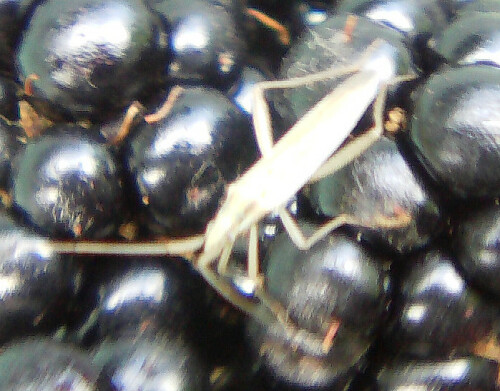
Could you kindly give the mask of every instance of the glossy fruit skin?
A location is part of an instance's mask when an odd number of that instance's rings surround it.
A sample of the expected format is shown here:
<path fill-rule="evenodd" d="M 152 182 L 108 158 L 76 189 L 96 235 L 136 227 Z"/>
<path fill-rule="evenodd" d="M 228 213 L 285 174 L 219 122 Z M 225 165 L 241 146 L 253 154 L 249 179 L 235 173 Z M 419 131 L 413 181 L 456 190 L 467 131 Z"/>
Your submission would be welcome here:
<path fill-rule="evenodd" d="M 442 0 L 378 0 L 374 1 L 368 0 L 343 0 L 336 8 L 336 12 L 343 13 L 350 13 L 366 17 L 374 21 L 385 25 L 400 32 L 405 36 L 408 43 L 413 48 L 420 65 L 425 65 L 426 49 L 426 44 L 430 37 L 434 35 L 442 29 L 448 24 L 448 16 Z"/>
<path fill-rule="evenodd" d="M 14 49 L 19 39 L 24 26 L 23 26 L 31 10 L 40 0 L 0 0 L 0 73 L 4 73 L 12 75 L 14 66 Z"/>
<path fill-rule="evenodd" d="M 433 48 L 439 55 L 445 59 L 447 63 L 454 66 L 471 65 L 489 65 L 500 67 L 500 61 L 498 57 L 500 42 L 500 13 L 470 12 L 462 15 L 446 28 L 439 36 L 435 37 L 432 43 Z"/>
<path fill-rule="evenodd" d="M 500 12 L 500 4 L 495 0 L 473 0 L 475 1 L 464 0 L 464 3 L 468 3 L 462 7 L 458 15 L 466 14 L 472 12 L 483 12 L 487 13 L 492 12 Z"/>
<path fill-rule="evenodd" d="M 39 138 L 31 139 L 16 160 L 13 176 L 13 200 L 17 209 L 42 232 L 58 237 L 102 238 L 114 234 L 120 221 L 120 207 L 122 203 L 122 194 L 119 165 L 107 146 L 101 143 L 98 136 L 89 130 L 73 125 L 59 125 L 48 130 Z"/>
<path fill-rule="evenodd" d="M 248 167 L 256 155 L 256 148 L 249 119 L 221 93 L 214 89 L 197 87 L 183 89 L 168 116 L 153 125 L 145 124 L 136 130 L 127 155 L 127 165 L 139 194 L 139 199 L 143 206 L 145 220 L 151 231 L 161 233 L 169 232 L 177 235 L 202 231 L 218 209 L 220 201 L 225 192 L 226 186 Z"/>
<path fill-rule="evenodd" d="M 414 361 L 399 363 L 384 369 L 378 374 L 377 379 L 378 390 L 383 391 L 393 391 L 404 388 L 417 389 L 424 391 L 430 391 L 459 390 L 463 391 L 488 390 L 492 391 L 496 389 L 496 385 L 498 370 L 498 363 L 494 361 L 485 359 L 480 357 L 470 356 L 443 361 L 426 361 L 422 362 Z"/>
<path fill-rule="evenodd" d="M 70 257 L 57 255 L 52 252 L 42 238 L 14 221 L 6 212 L 2 211 L 0 215 L 0 277 L 2 284 L 0 299 L 0 344 L 17 337 L 30 334 L 50 331 L 65 321 L 67 303 L 73 298 L 78 287 L 78 275 Z"/>
<path fill-rule="evenodd" d="M 12 171 L 12 163 L 18 153 L 21 153 L 24 146 L 21 141 L 25 137 L 23 129 L 15 125 L 8 124 L 4 119 L 0 118 L 0 188 L 9 191 L 12 183 L 11 179 Z"/>
<path fill-rule="evenodd" d="M 122 391 L 151 390 L 194 391 L 209 391 L 209 371 L 203 364 L 196 349 L 186 341 L 178 337 L 172 337 L 159 334 L 156 338 L 122 338 L 112 341 L 104 341 L 95 348 L 93 354 L 93 364 L 101 368 L 101 377 L 107 377 L 115 388 Z"/>
<path fill-rule="evenodd" d="M 303 372 L 306 372 L 305 376 L 310 376 L 311 373 L 314 373 L 314 375 L 319 377 L 326 373 L 326 377 L 330 376 L 329 374 L 331 370 L 331 363 L 326 360 L 320 364 L 314 363 L 308 367 L 305 366 L 306 370 Z M 147 348 L 147 353 L 153 354 L 159 350 L 158 347 L 162 343 L 158 341 L 153 341 Z M 285 345 L 283 351 L 284 356 L 290 354 L 290 346 Z M 346 346 L 346 350 L 351 349 L 347 340 L 352 337 L 350 335 L 347 337 L 345 337 L 345 341 L 344 346 Z M 118 358 L 122 360 L 125 355 L 122 350 L 121 352 L 117 353 Z M 141 362 L 142 357 L 136 354 L 135 358 L 139 358 L 134 363 Z M 128 318 L 123 312 L 123 320 Z M 264 339 L 265 343 L 269 341 L 269 339 Z M 99 260 L 95 260 L 90 262 L 99 262 Z M 342 339 L 339 335 L 340 342 L 341 344 Z M 320 377 L 318 380 L 320 383 L 322 380 Z M 350 374 L 347 374 L 346 377 L 349 378 Z M 146 306 L 151 303 L 144 303 Z M 148 315 L 143 318 L 148 319 Z M 113 364 L 110 364 L 110 367 L 113 367 Z M 324 372 L 320 373 L 323 368 Z M 121 259 L 116 261 L 121 262 Z M 190 386 L 194 389 L 196 387 Z M 143 304 L 142 302 L 137 304 Z M 225 338 L 223 342 L 226 342 Z M 192 366 L 188 364 L 190 368 Z M 135 374 L 131 376 L 136 376 Z M 321 361 L 321 359 L 317 361 Z M 251 390 L 255 391 L 255 389 Z M 323 364 L 326 361 L 324 365 Z"/>
<path fill-rule="evenodd" d="M 245 44 L 242 34 L 242 23 L 243 14 L 241 0 L 222 1 L 214 0 L 192 0 L 188 2 L 181 0 L 146 0 L 150 7 L 162 17 L 166 24 L 170 26 L 170 35 L 169 39 L 172 52 L 172 61 L 166 70 L 173 83 L 192 82 L 215 86 L 225 86 L 236 77 L 243 64 Z"/>
<path fill-rule="evenodd" d="M 7 120 L 15 121 L 19 119 L 18 94 L 18 87 L 10 78 L 0 77 L 0 115 L 4 116 Z"/>
<path fill-rule="evenodd" d="M 64 390 L 71 391 L 113 391 L 108 382 L 99 380 L 99 369 L 93 365 L 88 355 L 74 347 L 47 339 L 27 339 L 11 345 L 5 348 L 0 355 L 0 386 L 1 390 L 18 391 L 35 390 L 44 391 Z"/>
<path fill-rule="evenodd" d="M 488 338 L 494 327 L 499 311 L 490 303 L 485 301 L 475 290 L 470 287 L 454 266 L 454 260 L 445 250 L 430 250 L 425 253 L 410 260 L 412 267 L 401 283 L 401 294 L 395 301 L 394 323 L 395 329 L 387 328 L 391 332 L 389 339 L 392 347 L 398 347 L 398 352 L 419 358 L 442 357 L 449 357 L 452 351 L 455 355 L 468 353 L 476 343 L 484 338 Z"/>
<path fill-rule="evenodd" d="M 336 316 L 344 321 L 344 326 L 362 330 L 363 335 L 369 335 L 375 326 L 375 320 L 383 314 L 385 308 L 386 290 L 388 281 L 380 260 L 355 241 L 341 234 L 334 234 L 319 242 L 307 251 L 298 250 L 284 232 L 277 237 L 268 254 L 268 266 L 266 272 L 269 294 L 284 304 L 288 309 L 290 316 L 297 321 L 299 325 L 315 332 L 322 331 L 330 316 Z"/>
<path fill-rule="evenodd" d="M 360 221 L 369 224 L 384 216 L 392 218 L 405 214 L 409 214 L 410 222 L 405 227 L 388 229 L 380 227 L 366 228 L 362 226 L 357 228 L 368 241 L 384 246 L 401 253 L 411 251 L 422 247 L 429 243 L 432 238 L 436 237 L 442 227 L 442 214 L 438 203 L 422 181 L 412 170 L 393 140 L 383 137 L 359 157 L 338 171 L 309 186 L 305 192 L 312 205 L 319 214 L 330 217 L 334 217 L 344 214 L 353 216 Z"/>
<path fill-rule="evenodd" d="M 134 338 L 138 336 L 153 336 L 167 332 L 174 337 L 180 335 L 191 340 L 194 333 L 196 321 L 204 316 L 203 297 L 204 291 L 200 282 L 180 259 L 171 258 L 156 260 L 141 258 L 104 259 L 99 260 L 98 265 L 85 265 L 86 276 L 85 289 L 86 302 L 92 302 L 87 312 L 95 314 L 95 325 L 84 325 L 90 330 L 83 338 L 85 344 L 110 338 Z"/>
<path fill-rule="evenodd" d="M 22 81 L 35 74 L 38 78 L 33 80 L 31 101 L 41 113 L 51 119 L 101 120 L 123 109 L 144 92 L 147 86 L 158 85 L 168 58 L 166 35 L 159 20 L 138 0 L 103 1 L 93 0 L 82 0 L 66 2 L 48 0 L 36 8 L 17 51 L 17 70 Z"/>
<path fill-rule="evenodd" d="M 283 61 L 279 77 L 284 79 L 302 76 L 335 67 L 351 66 L 360 58 L 367 48 L 376 38 L 380 38 L 390 43 L 393 48 L 387 54 L 388 59 L 394 63 L 397 75 L 415 74 L 410 50 L 403 41 L 403 35 L 385 26 L 381 25 L 362 17 L 358 18 L 350 40 L 346 43 L 344 31 L 348 15 L 334 15 L 312 28 L 308 29 L 290 49 Z M 297 119 L 301 117 L 316 103 L 336 86 L 342 79 L 337 78 L 318 82 L 307 86 L 283 90 L 272 95 L 273 101 L 280 116 L 284 118 L 289 127 L 295 123 Z M 397 89 L 391 89 L 391 94 L 396 93 Z M 332 124 L 332 132 L 335 128 L 335 124 Z"/>
<path fill-rule="evenodd" d="M 499 132 L 500 70 L 492 67 L 480 66 L 472 66 L 455 69 L 446 69 L 431 76 L 415 97 L 415 106 L 409 129 L 409 136 L 418 158 L 446 195 L 460 199 L 484 197 L 497 197 L 500 193 L 500 176 L 497 168 L 500 161 L 500 147 L 495 137 Z"/>
<path fill-rule="evenodd" d="M 453 240 L 456 257 L 460 264 L 467 278 L 477 285 L 500 298 L 500 288 L 498 284 L 498 279 L 500 275 L 500 207 L 496 204 L 491 204 L 481 209 L 472 212 L 458 221 L 453 232 Z"/>
<path fill-rule="evenodd" d="M 361 362 L 374 337 L 375 330 L 382 320 L 385 313 L 388 281 L 380 260 L 354 241 L 336 232 L 315 245 L 309 251 L 299 251 L 286 234 L 279 234 L 268 253 L 266 276 L 266 286 L 270 295 L 286 308 L 291 319 L 300 327 L 316 335 L 325 335 L 333 320 L 340 322 L 329 351 L 318 350 L 309 341 L 307 335 L 291 340 L 284 335 L 280 327 L 264 327 L 254 322 L 248 327 L 253 347 L 258 353 L 263 366 L 275 376 L 287 384 L 303 387 L 326 387 L 350 379 L 352 372 Z M 306 227 L 307 233 L 312 227 Z"/>
<path fill-rule="evenodd" d="M 0 332 L 0 340 L 5 341 L 23 333 L 28 333 L 38 329 L 45 330 L 47 326 L 52 327 L 56 318 L 50 319 L 54 312 L 59 312 L 59 317 L 64 313 L 64 307 L 60 307 L 62 297 L 70 292 L 75 286 L 75 282 L 70 259 L 61 257 L 48 250 L 45 242 L 27 229 L 18 225 L 8 216 L 3 211 L 0 217 L 0 225 L 2 253 L 1 271 L 2 279 L 6 283 L 0 304 L 1 311 Z M 10 280 L 10 286 L 6 282 Z M 51 289 L 47 289 L 50 285 Z"/>

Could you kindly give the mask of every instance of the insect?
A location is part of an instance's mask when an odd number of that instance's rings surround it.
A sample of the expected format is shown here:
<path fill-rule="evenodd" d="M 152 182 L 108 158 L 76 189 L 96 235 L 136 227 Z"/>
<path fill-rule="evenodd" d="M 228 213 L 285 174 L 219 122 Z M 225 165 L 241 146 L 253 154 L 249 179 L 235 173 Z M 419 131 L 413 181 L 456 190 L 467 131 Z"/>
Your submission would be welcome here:
<path fill-rule="evenodd" d="M 189 238 L 145 243 L 122 243 L 118 245 L 110 243 L 82 242 L 77 243 L 57 242 L 52 245 L 56 252 L 126 255 L 180 255 L 191 260 L 194 266 L 213 287 L 232 303 L 255 318 L 267 324 L 274 324 L 277 318 L 293 335 L 305 335 L 287 320 L 287 311 L 266 294 L 261 279 L 257 254 L 257 223 L 269 213 L 277 211 L 292 240 L 300 249 L 306 249 L 340 225 L 362 223 L 348 216 L 340 216 L 328 222 L 309 238 L 305 238 L 294 219 L 285 208 L 286 202 L 311 179 L 316 180 L 336 170 L 358 156 L 372 144 L 384 132 L 383 113 L 388 85 L 408 77 L 395 77 L 395 65 L 387 62 L 386 50 L 394 50 L 386 41 L 376 40 L 368 48 L 357 63 L 349 67 L 333 69 L 289 80 L 263 82 L 256 85 L 254 96 L 253 120 L 257 141 L 262 157 L 238 179 L 229 186 L 226 197 L 213 220 L 208 224 L 205 234 Z M 266 89 L 292 88 L 322 80 L 348 75 L 346 79 L 318 103 L 275 144 L 272 139 L 270 114 L 264 96 Z M 236 237 L 250 232 L 248 263 L 248 277 L 255 285 L 255 297 L 248 298 L 241 296 L 226 278 L 227 274 L 226 268 Z M 374 102 L 374 127 L 339 150 L 367 109 Z M 400 226 L 408 223 L 406 216 L 383 216 L 373 225 Z M 324 350 L 324 340 L 318 339 L 318 349 Z"/>

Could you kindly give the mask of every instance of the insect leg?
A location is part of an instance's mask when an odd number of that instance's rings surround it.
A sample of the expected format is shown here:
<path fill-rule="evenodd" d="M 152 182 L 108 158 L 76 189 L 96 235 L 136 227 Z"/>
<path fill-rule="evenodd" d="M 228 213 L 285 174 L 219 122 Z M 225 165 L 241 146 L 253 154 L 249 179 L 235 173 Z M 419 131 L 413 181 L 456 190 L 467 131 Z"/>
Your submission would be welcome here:
<path fill-rule="evenodd" d="M 258 240 L 258 227 L 255 223 L 249 230 L 247 265 L 247 274 L 249 278 L 255 286 L 262 283 L 262 278 L 259 272 Z M 217 263 L 217 271 L 219 275 L 228 276 L 227 267 L 233 248 L 233 241 L 231 243 L 225 246 Z M 209 265 L 199 264 L 200 268 Z"/>
<path fill-rule="evenodd" d="M 253 93 L 253 102 L 252 117 L 256 139 L 262 155 L 264 155 L 271 149 L 274 144 L 272 130 L 272 123 L 268 105 L 265 98 L 265 93 L 267 90 L 276 89 L 295 88 L 300 86 L 314 83 L 322 80 L 335 78 L 354 73 L 359 70 L 364 58 L 357 63 L 351 66 L 333 68 L 317 73 L 285 80 L 267 81 L 258 83 L 254 86 Z"/>
<path fill-rule="evenodd" d="M 226 275 L 227 271 L 227 267 L 233 248 L 233 242 L 232 242 L 227 245 L 224 248 L 217 263 L 217 270 L 220 275 Z"/>
<path fill-rule="evenodd" d="M 367 150 L 382 134 L 384 130 L 383 116 L 387 91 L 387 86 L 383 86 L 374 103 L 373 111 L 374 121 L 374 126 L 369 130 L 337 151 L 315 174 L 310 181 L 316 181 L 328 175 L 337 171 Z M 341 226 L 346 224 L 362 226 L 371 225 L 376 223 L 367 224 L 358 220 L 354 216 L 346 215 L 340 215 L 332 219 L 319 228 L 312 236 L 306 238 L 296 221 L 284 207 L 279 212 L 280 218 L 290 237 L 297 247 L 303 250 L 309 249 L 314 244 L 328 235 L 332 231 Z M 394 226 L 399 227 L 407 224 L 407 218 L 400 219 L 398 215 L 395 219 L 387 217 L 383 222 L 380 218 L 381 225 L 390 227 Z"/>
<path fill-rule="evenodd" d="M 102 255 L 125 256 L 185 256 L 190 259 L 189 254 L 193 254 L 203 246 L 204 240 L 204 234 L 180 239 L 166 239 L 147 242 L 115 242 L 93 241 L 46 241 L 47 248 L 56 253 L 60 253 L 84 255 Z"/>
<path fill-rule="evenodd" d="M 353 225 L 361 227 L 374 228 L 380 227 L 385 228 L 397 228 L 406 227 L 411 221 L 411 216 L 404 212 L 400 213 L 393 217 L 387 216 L 378 216 L 371 221 L 361 221 L 353 216 L 345 214 L 339 215 L 328 221 L 320 227 L 310 236 L 306 237 L 295 220 L 286 209 L 279 210 L 279 215 L 288 234 L 296 246 L 302 250 L 308 250 L 316 243 L 327 236 L 331 232 L 344 225 Z"/>
<path fill-rule="evenodd" d="M 253 89 L 252 116 L 257 143 L 263 155 L 271 149 L 274 143 L 273 138 L 270 112 L 265 97 L 265 91 L 273 89 L 281 89 L 294 88 L 324 80 L 336 78 L 354 73 L 360 70 L 369 59 L 375 49 L 382 44 L 383 40 L 376 39 L 369 47 L 361 57 L 353 65 L 340 67 L 333 67 L 329 69 L 315 73 L 284 80 L 268 81 L 261 82 L 256 84 Z"/>
<path fill-rule="evenodd" d="M 384 132 L 385 128 L 384 119 L 385 103 L 387 95 L 388 86 L 404 82 L 413 80 L 417 77 L 413 74 L 408 74 L 396 77 L 386 85 L 382 86 L 380 91 L 375 100 L 373 107 L 373 114 L 374 126 L 363 134 L 341 148 L 324 163 L 311 178 L 309 183 L 317 181 L 337 171 L 358 157 L 380 138 Z M 398 119 L 403 122 L 403 117 Z M 403 114 L 396 110 L 401 116 Z M 390 131 L 394 134 L 394 129 Z"/>
<path fill-rule="evenodd" d="M 248 276 L 254 283 L 256 285 L 262 284 L 262 276 L 260 275 L 259 268 L 258 240 L 258 227 L 255 223 L 250 229 L 249 241 L 248 248 L 248 261 L 247 259 Z"/>
<path fill-rule="evenodd" d="M 384 131 L 384 123 L 383 119 L 385 106 L 385 102 L 387 94 L 387 86 L 383 86 L 374 103 L 373 112 L 374 126 L 364 133 L 348 143 L 331 156 L 316 172 L 312 177 L 310 182 L 315 182 L 337 171 L 358 157 L 364 152 L 380 138 Z"/>
<path fill-rule="evenodd" d="M 334 230 L 346 224 L 355 225 L 361 225 L 359 221 L 352 216 L 348 215 L 340 215 L 330 220 L 315 231 L 310 237 L 306 237 L 299 226 L 297 222 L 285 208 L 283 208 L 279 211 L 279 215 L 284 227 L 291 239 L 298 248 L 302 250 L 307 250 Z"/>
<path fill-rule="evenodd" d="M 399 228 L 407 226 L 411 221 L 411 216 L 403 211 L 395 216 L 378 216 L 370 221 L 362 221 L 351 215 L 342 214 L 333 218 L 320 227 L 311 236 L 306 237 L 295 220 L 284 207 L 279 213 L 280 218 L 290 237 L 296 246 L 302 250 L 307 250 L 320 240 L 326 237 L 329 233 L 343 225 L 351 225 L 372 228 L 380 227 L 387 228 Z"/>

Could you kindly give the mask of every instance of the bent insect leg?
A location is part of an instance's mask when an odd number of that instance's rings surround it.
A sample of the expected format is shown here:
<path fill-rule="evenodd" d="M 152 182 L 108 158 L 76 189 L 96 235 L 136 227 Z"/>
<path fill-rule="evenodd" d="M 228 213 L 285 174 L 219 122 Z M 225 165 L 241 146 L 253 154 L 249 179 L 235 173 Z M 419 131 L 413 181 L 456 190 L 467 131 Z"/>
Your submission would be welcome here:
<path fill-rule="evenodd" d="M 252 283 L 254 287 L 262 285 L 262 277 L 259 271 L 258 246 L 258 228 L 255 224 L 249 229 L 247 265 L 247 277 Z M 217 262 L 215 262 L 217 266 L 217 273 L 222 276 L 230 278 L 235 277 L 228 273 L 228 265 L 232 251 L 233 253 L 234 242 L 229 242 L 224 248 L 218 258 Z M 212 262 L 211 257 L 202 255 L 197 261 L 197 268 L 210 268 Z"/>
<path fill-rule="evenodd" d="M 342 214 L 333 218 L 320 227 L 310 236 L 306 237 L 299 226 L 297 222 L 284 207 L 279 213 L 280 218 L 287 232 L 291 239 L 298 248 L 302 250 L 308 250 L 316 243 L 327 236 L 331 232 L 344 225 L 348 225 L 359 226 L 369 228 L 397 228 L 406 227 L 411 221 L 411 216 L 407 213 L 403 212 L 393 217 L 385 216 L 378 216 L 370 222 L 362 221 L 351 215 L 346 214 Z"/>
<path fill-rule="evenodd" d="M 279 302 L 270 296 L 265 290 L 258 269 L 258 234 L 257 228 L 255 224 L 250 230 L 248 273 L 249 277 L 254 280 L 254 297 L 258 299 L 243 297 L 226 278 L 226 263 L 232 250 L 233 243 L 228 244 L 222 252 L 216 271 L 211 268 L 212 261 L 210 255 L 205 259 L 198 258 L 198 262 L 194 262 L 197 269 L 202 276 L 222 297 L 263 325 L 270 328 L 280 328 L 292 345 L 300 341 L 301 345 L 305 343 L 309 352 L 314 355 L 324 354 L 328 352 L 332 345 L 328 334 L 324 337 L 308 331 L 299 327 L 293 322 L 289 318 L 287 309 Z"/>
<path fill-rule="evenodd" d="M 382 86 L 380 91 L 377 96 L 373 105 L 373 114 L 374 126 L 360 136 L 346 144 L 337 151 L 318 169 L 309 182 L 315 182 L 337 171 L 358 157 L 380 138 L 384 132 L 385 128 L 384 119 L 385 103 L 387 95 L 388 85 L 410 80 L 416 77 L 413 75 L 402 75 L 404 76 L 394 78 L 391 82 Z M 297 247 L 304 250 L 309 248 L 334 230 L 343 225 L 355 225 L 370 228 L 399 228 L 407 226 L 411 220 L 411 216 L 404 212 L 394 216 L 377 216 L 372 222 L 361 221 L 353 216 L 345 215 L 341 215 L 334 218 L 322 226 L 311 236 L 307 238 L 302 232 L 296 221 L 284 207 L 279 212 L 280 219 L 292 240 Z"/>
<path fill-rule="evenodd" d="M 310 75 L 285 80 L 267 81 L 258 83 L 254 86 L 253 93 L 252 117 L 255 135 L 257 143 L 262 155 L 268 153 L 274 144 L 272 128 L 272 122 L 268 104 L 265 97 L 265 91 L 273 89 L 280 89 L 293 88 L 328 79 L 339 77 L 353 73 L 359 70 L 360 64 L 347 67 L 336 68 Z"/>
<path fill-rule="evenodd" d="M 373 116 L 374 126 L 355 139 L 351 141 L 341 148 L 322 165 L 311 178 L 309 183 L 318 181 L 323 178 L 339 170 L 350 162 L 358 157 L 379 139 L 383 134 L 386 128 L 384 121 L 385 103 L 387 95 L 387 91 L 389 86 L 400 82 L 409 81 L 415 78 L 415 75 L 405 75 L 395 78 L 389 83 L 381 87 L 381 89 L 373 105 Z M 399 122 L 404 122 L 403 114 L 401 110 L 396 109 L 395 112 L 401 117 L 397 118 Z M 397 131 L 391 128 L 391 134 Z M 395 126 L 398 130 L 400 126 Z"/>
<path fill-rule="evenodd" d="M 379 42 L 375 41 L 370 46 L 362 57 L 355 65 L 347 67 L 329 69 L 325 71 L 301 77 L 279 81 L 270 81 L 258 83 L 254 90 L 253 123 L 257 142 L 263 156 L 266 156 L 272 150 L 274 142 L 273 140 L 271 119 L 268 106 L 265 99 L 264 94 L 266 90 L 273 89 L 293 88 L 299 86 L 330 78 L 333 78 L 359 71 Z M 387 88 L 384 85 L 378 94 L 374 105 L 375 127 L 362 138 L 355 140 L 354 144 L 349 146 L 345 152 L 335 156 L 328 164 L 334 167 L 328 171 L 336 170 L 350 161 L 367 149 L 375 140 L 379 138 L 383 131 L 383 123 L 382 119 Z M 282 209 L 281 214 L 285 226 L 300 248 L 307 246 L 302 239 L 304 235 L 298 234 L 297 224 L 291 224 L 291 216 Z M 339 220 L 339 224 L 333 223 L 329 225 L 330 228 L 325 227 L 318 237 L 322 237 L 342 223 Z"/>
<path fill-rule="evenodd" d="M 268 105 L 265 98 L 265 91 L 273 89 L 285 89 L 294 88 L 325 80 L 337 78 L 351 74 L 360 70 L 370 57 L 373 50 L 380 44 L 380 40 L 375 40 L 356 63 L 350 66 L 338 67 L 332 68 L 312 74 L 288 79 L 286 80 L 266 81 L 258 83 L 254 86 L 253 93 L 253 103 L 252 116 L 255 134 L 258 146 L 263 155 L 271 149 L 274 143 L 272 132 L 272 123 Z"/>
<path fill-rule="evenodd" d="M 76 242 L 68 241 L 51 241 L 44 239 L 39 239 L 47 242 L 47 246 L 50 251 L 62 254 L 85 255 L 141 256 L 179 256 L 184 258 L 193 263 L 196 269 L 209 284 L 227 300 L 246 313 L 254 317 L 265 324 L 273 324 L 276 320 L 276 315 L 271 312 L 260 304 L 252 301 L 240 295 L 231 284 L 215 271 L 208 265 L 198 265 L 194 254 L 203 247 L 205 235 L 198 235 L 193 237 L 178 239 L 169 239 L 146 242 L 125 242 L 121 243 L 113 242 L 91 241 L 80 241 Z M 230 251 L 232 246 L 228 246 Z"/>
<path fill-rule="evenodd" d="M 362 134 L 342 147 L 331 156 L 316 172 L 311 178 L 309 183 L 318 181 L 323 178 L 339 170 L 361 155 L 381 137 L 384 132 L 384 123 L 383 119 L 385 107 L 385 102 L 387 95 L 387 86 L 383 86 L 374 103 L 373 108 L 373 114 L 374 126 Z"/>
<path fill-rule="evenodd" d="M 351 215 L 340 215 L 327 222 L 319 228 L 310 236 L 306 237 L 295 220 L 284 207 L 279 211 L 279 215 L 284 227 L 292 240 L 297 247 L 303 250 L 307 250 L 330 233 L 341 226 L 346 225 L 362 226 L 369 228 L 381 227 L 384 228 L 399 228 L 407 226 L 411 221 L 411 216 L 404 212 L 393 217 L 383 216 L 379 216 L 371 222 L 363 222 Z M 388 86 L 385 84 L 375 100 L 373 108 L 374 126 L 360 136 L 346 144 L 330 157 L 328 161 L 318 169 L 309 182 L 315 182 L 337 171 L 358 157 L 379 139 L 384 132 L 384 121 L 383 119 Z"/>

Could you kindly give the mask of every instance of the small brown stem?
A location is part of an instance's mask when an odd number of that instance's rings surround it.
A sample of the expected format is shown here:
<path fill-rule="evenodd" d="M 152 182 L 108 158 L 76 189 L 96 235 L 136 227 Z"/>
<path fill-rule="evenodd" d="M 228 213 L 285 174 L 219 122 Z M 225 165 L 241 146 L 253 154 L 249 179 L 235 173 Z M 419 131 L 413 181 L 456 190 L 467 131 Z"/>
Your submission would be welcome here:
<path fill-rule="evenodd" d="M 347 43 L 352 41 L 353 33 L 357 24 L 358 19 L 356 15 L 349 15 L 346 20 L 346 22 L 344 26 L 344 31 L 343 31 L 345 42 L 348 42 Z"/>
<path fill-rule="evenodd" d="M 289 46 L 291 41 L 290 34 L 287 28 L 282 24 L 273 18 L 262 12 L 256 9 L 252 8 L 247 8 L 246 13 L 250 16 L 254 18 L 258 21 L 263 25 L 277 32 L 280 42 L 285 46 Z"/>
<path fill-rule="evenodd" d="M 109 141 L 113 145 L 120 145 L 129 133 L 136 116 L 144 111 L 144 108 L 141 103 L 135 101 L 129 106 L 121 124 L 118 133 Z"/>
<path fill-rule="evenodd" d="M 154 113 L 145 116 L 144 118 L 146 122 L 150 124 L 155 123 L 166 117 L 170 112 L 174 104 L 184 89 L 179 86 L 174 86 L 170 91 L 167 98 L 161 107 Z"/>
<path fill-rule="evenodd" d="M 330 325 L 323 341 L 322 347 L 324 353 L 328 353 L 330 350 L 333 344 L 334 339 L 337 333 L 340 326 L 340 322 L 336 319 L 332 319 L 332 321 Z"/>
<path fill-rule="evenodd" d="M 24 91 L 27 96 L 32 96 L 34 91 L 33 90 L 33 82 L 39 80 L 39 76 L 38 75 L 33 73 L 33 74 L 28 75 L 24 83 Z"/>
<path fill-rule="evenodd" d="M 44 117 L 38 114 L 32 106 L 27 102 L 23 100 L 19 102 L 20 121 L 19 122 L 20 126 L 23 128 L 25 133 L 28 138 L 32 138 L 37 136 L 41 134 L 45 129 L 52 125 L 52 122 Z"/>

